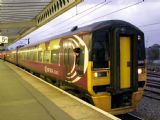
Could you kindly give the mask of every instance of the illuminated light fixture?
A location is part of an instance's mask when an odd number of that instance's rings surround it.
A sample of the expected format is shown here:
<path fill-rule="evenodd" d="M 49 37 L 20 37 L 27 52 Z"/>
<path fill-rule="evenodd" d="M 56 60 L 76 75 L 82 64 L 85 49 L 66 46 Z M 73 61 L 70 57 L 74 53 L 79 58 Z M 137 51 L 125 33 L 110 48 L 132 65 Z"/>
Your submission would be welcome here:
<path fill-rule="evenodd" d="M 94 77 L 107 77 L 107 72 L 105 71 L 103 72 L 96 72 L 94 73 Z"/>
<path fill-rule="evenodd" d="M 96 71 L 94 74 L 94 77 L 98 77 L 98 73 Z"/>
<path fill-rule="evenodd" d="M 138 68 L 138 74 L 142 74 L 142 68 Z"/>
<path fill-rule="evenodd" d="M 59 49 L 61 47 L 58 45 L 56 45 L 52 48 L 55 49 Z"/>
<path fill-rule="evenodd" d="M 40 50 L 42 50 L 42 48 L 37 49 Z"/>
<path fill-rule="evenodd" d="M 68 42 L 68 46 L 71 46 L 73 44 L 69 43 Z"/>
<path fill-rule="evenodd" d="M 69 45 L 66 43 L 65 42 L 64 47 L 67 47 Z"/>
<path fill-rule="evenodd" d="M 139 34 L 138 36 L 138 40 L 141 40 L 141 36 Z"/>

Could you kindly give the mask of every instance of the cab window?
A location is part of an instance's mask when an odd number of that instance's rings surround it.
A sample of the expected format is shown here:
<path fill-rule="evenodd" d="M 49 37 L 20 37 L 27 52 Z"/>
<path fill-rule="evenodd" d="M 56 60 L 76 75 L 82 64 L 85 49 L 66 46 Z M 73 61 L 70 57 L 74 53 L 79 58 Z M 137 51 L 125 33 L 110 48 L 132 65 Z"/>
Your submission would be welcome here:
<path fill-rule="evenodd" d="M 92 35 L 93 41 L 92 52 L 93 68 L 108 68 L 109 66 L 109 36 L 108 32 L 104 31 L 100 30 L 102 31 L 99 31 L 93 32 L 93 37 Z"/>

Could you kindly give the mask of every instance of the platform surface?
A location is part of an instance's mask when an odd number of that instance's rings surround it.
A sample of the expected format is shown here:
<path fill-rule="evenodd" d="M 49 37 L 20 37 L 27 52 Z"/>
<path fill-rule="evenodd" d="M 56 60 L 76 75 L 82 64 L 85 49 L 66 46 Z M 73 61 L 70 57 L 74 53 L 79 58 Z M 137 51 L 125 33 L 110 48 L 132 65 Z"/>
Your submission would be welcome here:
<path fill-rule="evenodd" d="M 45 84 L 37 78 L 30 75 L 21 69 L 14 65 L 9 63 L 2 60 L 0 60 L 0 120 L 119 120 L 119 119 L 107 113 L 100 112 L 82 103 L 78 100 L 72 98 L 75 98 L 69 96 L 64 92 L 60 90 L 60 91 L 51 86 L 47 84 Z"/>

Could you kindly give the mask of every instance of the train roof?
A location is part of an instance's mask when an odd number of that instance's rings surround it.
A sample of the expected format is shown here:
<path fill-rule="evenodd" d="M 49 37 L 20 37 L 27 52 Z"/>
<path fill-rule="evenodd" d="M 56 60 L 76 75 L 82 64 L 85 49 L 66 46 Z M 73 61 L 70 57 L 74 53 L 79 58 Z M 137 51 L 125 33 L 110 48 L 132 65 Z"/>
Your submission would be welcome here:
<path fill-rule="evenodd" d="M 59 38 L 65 36 L 66 36 L 79 33 L 82 32 L 91 32 L 95 31 L 99 29 L 107 28 L 111 28 L 115 26 L 129 26 L 137 30 L 141 31 L 140 29 L 130 23 L 126 22 L 127 21 L 117 20 L 105 20 L 107 21 L 102 21 L 94 23 L 91 24 L 83 27 L 78 28 L 78 26 L 76 27 L 75 25 L 75 30 L 72 30 L 68 32 L 64 33 L 61 34 L 53 37 L 50 39 Z"/>
<path fill-rule="evenodd" d="M 105 20 L 107 21 L 102 21 L 94 23 L 91 24 L 83 27 L 78 28 L 76 25 L 71 31 L 63 33 L 62 34 L 51 37 L 44 41 L 30 45 L 24 46 L 26 47 L 33 46 L 39 44 L 43 42 L 47 42 L 47 41 L 63 37 L 70 35 L 71 35 L 83 32 L 91 32 L 96 31 L 96 30 L 105 28 L 107 29 L 111 28 L 115 26 L 129 26 L 137 30 L 142 32 L 140 29 L 128 22 L 120 20 Z"/>

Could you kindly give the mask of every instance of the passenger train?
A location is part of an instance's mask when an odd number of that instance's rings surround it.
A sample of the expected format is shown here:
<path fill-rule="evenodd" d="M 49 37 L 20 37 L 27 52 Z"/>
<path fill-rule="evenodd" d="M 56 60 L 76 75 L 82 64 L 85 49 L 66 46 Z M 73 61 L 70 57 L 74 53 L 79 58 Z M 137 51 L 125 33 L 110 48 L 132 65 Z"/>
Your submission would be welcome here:
<path fill-rule="evenodd" d="M 142 31 L 133 25 L 127 22 L 119 20 L 109 20 L 95 23 L 81 28 L 75 27 L 70 31 L 66 33 L 56 36 L 45 42 L 43 42 L 34 45 L 30 45 L 20 48 L 6 52 L 5 59 L 8 61 L 25 68 L 35 73 L 43 75 L 47 77 L 52 78 L 52 80 L 61 82 L 71 86 L 75 89 L 80 91 L 80 93 L 84 96 L 94 105 L 103 110 L 111 113 L 115 115 L 130 112 L 136 109 L 137 106 L 141 99 L 146 81 L 146 59 L 145 54 L 144 35 Z"/>

